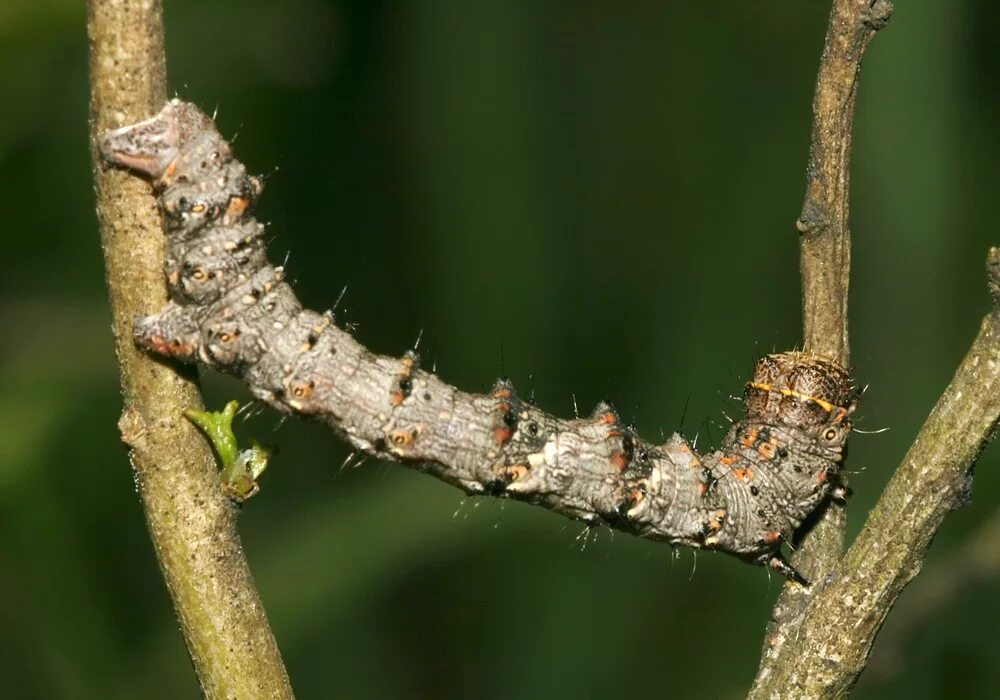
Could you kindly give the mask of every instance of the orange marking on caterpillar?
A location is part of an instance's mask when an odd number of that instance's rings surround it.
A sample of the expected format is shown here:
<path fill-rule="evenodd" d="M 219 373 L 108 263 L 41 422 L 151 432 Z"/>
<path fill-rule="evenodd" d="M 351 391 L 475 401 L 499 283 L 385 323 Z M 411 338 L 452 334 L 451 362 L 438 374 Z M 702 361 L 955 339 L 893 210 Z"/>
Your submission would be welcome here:
<path fill-rule="evenodd" d="M 177 169 L 177 159 L 175 159 L 166 166 L 162 175 L 159 179 L 160 186 L 166 186 L 170 184 Z"/>
<path fill-rule="evenodd" d="M 764 533 L 763 540 L 768 543 L 773 543 L 780 542 L 783 538 L 782 533 L 778 530 L 772 530 Z"/>
<path fill-rule="evenodd" d="M 331 325 L 332 321 L 331 316 L 323 316 L 323 317 L 319 324 L 318 324 L 311 329 L 311 332 L 317 336 L 321 334 Z"/>
<path fill-rule="evenodd" d="M 315 382 L 308 380 L 297 379 L 288 383 L 288 393 L 292 398 L 286 398 L 285 403 L 297 411 L 308 414 L 317 412 L 321 409 L 316 403 L 310 402 L 306 402 L 314 395 Z"/>
<path fill-rule="evenodd" d="M 608 425 L 616 424 L 618 419 L 616 414 L 611 411 L 607 411 L 599 416 L 598 421 L 601 424 Z"/>
<path fill-rule="evenodd" d="M 731 455 L 727 455 L 720 458 L 720 463 L 726 466 L 730 466 L 738 462 L 740 458 L 737 456 Z"/>
<path fill-rule="evenodd" d="M 144 341 L 144 345 L 151 350 L 157 353 L 169 356 L 182 358 L 192 356 L 196 350 L 196 346 L 190 343 L 184 342 L 177 338 L 173 338 L 169 339 L 161 335 L 155 335 Z"/>
<path fill-rule="evenodd" d="M 399 429 L 392 431 L 389 435 L 389 439 L 392 444 L 398 447 L 404 447 L 414 442 L 419 432 L 417 428 L 411 428 L 409 429 Z"/>
<path fill-rule="evenodd" d="M 239 218 L 244 214 L 251 204 L 251 200 L 247 198 L 237 196 L 231 197 L 224 214 L 224 219 L 231 221 Z"/>
<path fill-rule="evenodd" d="M 290 392 L 294 398 L 309 398 L 313 393 L 314 387 L 314 383 L 310 381 L 300 380 L 296 380 L 290 384 Z"/>
<path fill-rule="evenodd" d="M 498 445 L 502 446 L 513 436 L 513 430 L 509 427 L 505 425 L 498 425 L 493 430 L 493 436 Z"/>
<path fill-rule="evenodd" d="M 528 474 L 529 470 L 528 466 L 521 464 L 515 464 L 500 468 L 498 472 L 501 476 L 505 476 L 510 482 L 518 481 L 524 478 Z"/>
<path fill-rule="evenodd" d="M 610 462 L 620 471 L 624 471 L 629 466 L 630 462 L 626 454 L 622 451 L 616 451 L 611 455 Z"/>
<path fill-rule="evenodd" d="M 708 526 L 712 532 L 717 532 L 722 529 L 722 524 L 727 515 L 727 511 L 723 509 L 719 509 L 709 514 Z"/>
<path fill-rule="evenodd" d="M 754 471 L 749 468 L 738 468 L 734 469 L 732 473 L 735 478 L 741 481 L 749 483 L 753 479 L 754 475 Z"/>
<path fill-rule="evenodd" d="M 768 460 L 773 460 L 777 451 L 777 440 L 773 438 L 766 443 L 762 443 L 757 449 L 758 453 L 764 458 Z"/>
<path fill-rule="evenodd" d="M 759 427 L 753 427 L 741 440 L 741 444 L 746 447 L 753 447 L 757 440 L 759 435 Z"/>
<path fill-rule="evenodd" d="M 403 403 L 410 393 L 412 388 L 411 378 L 415 364 L 415 360 L 412 356 L 408 355 L 402 358 L 401 363 L 404 366 L 398 375 L 397 388 L 390 392 L 390 404 L 395 407 Z M 329 323 L 329 319 L 325 319 L 325 323 Z M 314 333 L 317 333 L 316 329 L 312 329 Z M 325 328 L 324 324 L 320 329 Z"/>

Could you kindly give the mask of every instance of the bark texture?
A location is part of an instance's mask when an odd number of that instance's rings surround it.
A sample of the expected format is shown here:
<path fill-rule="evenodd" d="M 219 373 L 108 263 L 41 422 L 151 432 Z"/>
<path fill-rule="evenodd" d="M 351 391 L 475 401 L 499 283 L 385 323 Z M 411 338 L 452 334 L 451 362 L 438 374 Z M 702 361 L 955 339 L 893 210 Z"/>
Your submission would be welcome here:
<path fill-rule="evenodd" d="M 821 57 L 813 105 L 813 120 L 804 204 L 796 225 L 800 233 L 800 267 L 802 283 L 803 337 L 804 350 L 827 356 L 844 366 L 850 367 L 848 309 L 851 243 L 849 220 L 850 160 L 853 122 L 861 64 L 866 49 L 877 32 L 888 23 L 894 8 L 888 0 L 834 0 Z M 818 581 L 835 566 L 842 553 L 846 518 L 845 509 L 835 502 L 815 514 L 800 533 L 791 563 L 809 579 Z M 772 640 L 795 638 L 791 631 L 801 620 L 815 590 L 786 586 L 773 610 L 768 638 Z M 766 671 L 769 656 L 763 655 L 761 672 Z M 781 635 L 776 634 L 782 626 L 789 628 Z"/>
<path fill-rule="evenodd" d="M 967 502 L 972 484 L 972 469 L 979 454 L 994 435 L 1000 415 L 1000 249 L 991 249 L 987 263 L 989 284 L 994 303 L 970 349 L 869 516 L 865 526 L 825 585 L 817 588 L 797 627 L 783 626 L 772 633 L 765 648 L 765 659 L 750 698 L 833 698 L 848 695 L 867 662 L 877 632 L 905 586 L 919 573 L 928 547 L 947 513 Z"/>
<path fill-rule="evenodd" d="M 167 302 L 162 276 L 163 244 L 159 216 L 148 186 L 123 172 L 108 168 L 96 151 L 96 133 L 148 116 L 159 109 L 166 97 L 161 6 L 156 0 L 90 0 L 88 8 L 91 78 L 91 128 L 97 205 L 125 409 L 120 424 L 122 438 L 127 444 L 153 545 L 205 697 L 212 698 L 288 698 L 293 695 L 279 652 L 249 572 L 235 527 L 237 510 L 219 491 L 216 463 L 207 442 L 182 415 L 185 409 L 202 407 L 198 388 L 191 370 L 157 360 L 136 349 L 132 337 L 133 320 Z"/>

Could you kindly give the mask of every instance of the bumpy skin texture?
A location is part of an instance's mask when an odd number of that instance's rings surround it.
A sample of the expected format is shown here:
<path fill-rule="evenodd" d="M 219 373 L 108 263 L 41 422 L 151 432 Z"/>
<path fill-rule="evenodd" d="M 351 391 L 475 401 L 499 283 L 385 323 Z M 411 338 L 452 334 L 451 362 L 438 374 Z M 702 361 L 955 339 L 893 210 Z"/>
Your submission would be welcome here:
<path fill-rule="evenodd" d="M 532 502 L 592 525 L 605 524 L 646 538 L 726 552 L 801 580 L 780 554 L 780 547 L 819 504 L 841 489 L 837 477 L 857 395 L 847 371 L 827 358 L 794 352 L 766 356 L 759 361 L 745 394 L 746 417 L 732 426 L 719 450 L 701 457 L 681 435 L 672 435 L 662 446 L 644 442 L 604 403 L 589 418 L 558 419 L 519 399 L 510 384 L 501 379 L 489 395 L 466 394 L 421 369 L 415 352 L 400 359 L 374 355 L 335 325 L 333 315 L 303 309 L 279 268 L 266 261 L 261 225 L 250 214 L 262 183 L 247 173 L 208 117 L 192 104 L 173 99 L 152 119 L 108 133 L 101 144 L 105 159 L 151 177 L 158 195 L 167 239 L 165 271 L 172 299 L 158 314 L 136 321 L 136 343 L 150 351 L 242 377 L 255 396 L 281 411 L 311 416 L 330 425 L 360 450 L 426 471 L 470 494 L 488 494 Z"/>

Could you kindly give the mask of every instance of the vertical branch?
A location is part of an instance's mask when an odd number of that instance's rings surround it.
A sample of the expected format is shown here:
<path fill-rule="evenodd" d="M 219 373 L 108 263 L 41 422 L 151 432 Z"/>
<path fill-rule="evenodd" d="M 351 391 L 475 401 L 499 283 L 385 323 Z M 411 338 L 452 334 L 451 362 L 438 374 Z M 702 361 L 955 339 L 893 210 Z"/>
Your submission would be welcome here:
<path fill-rule="evenodd" d="M 807 173 L 806 193 L 801 214 L 796 224 L 800 234 L 800 264 L 802 283 L 804 349 L 808 352 L 826 355 L 844 366 L 850 366 L 848 323 L 848 302 L 851 242 L 849 223 L 849 173 L 853 120 L 861 62 L 866 48 L 877 31 L 887 24 L 893 8 L 889 0 L 834 0 L 821 59 L 813 105 L 813 123 Z M 817 514 L 798 546 L 792 564 L 810 580 L 819 582 L 841 556 L 846 518 L 842 507 L 831 504 Z M 774 609 L 774 623 L 769 633 L 769 642 L 776 639 L 775 628 L 794 623 L 810 597 L 810 590 L 787 586 Z"/>
<path fill-rule="evenodd" d="M 931 542 L 948 512 L 965 504 L 970 497 L 972 465 L 996 431 L 1000 413 L 1000 249 L 993 248 L 986 263 L 994 307 L 981 324 L 979 334 L 872 511 L 865 526 L 839 564 L 836 574 L 825 586 L 818 589 L 794 630 L 794 637 L 767 649 L 750 698 L 843 698 L 853 687 L 866 664 L 877 632 L 905 586 L 918 574 Z"/>
<path fill-rule="evenodd" d="M 918 574 L 929 546 L 946 513 L 966 503 L 971 485 L 971 467 L 994 433 L 1000 416 L 1000 250 L 992 249 L 986 265 L 994 305 L 971 348 L 848 552 L 838 561 L 842 543 L 842 510 L 830 507 L 796 556 L 795 565 L 817 582 L 811 589 L 785 589 L 776 606 L 750 698 L 841 698 L 850 692 L 866 664 L 877 632 L 905 586 Z M 817 86 L 806 198 L 798 225 L 802 235 L 801 260 L 803 287 L 805 349 L 848 363 L 847 301 L 850 246 L 848 222 L 849 163 L 852 120 L 861 58 L 873 35 L 887 22 L 893 7 L 885 0 L 834 0 Z"/>
<path fill-rule="evenodd" d="M 96 134 L 154 114 L 165 101 L 165 63 L 161 6 L 159 0 L 90 0 L 88 4 L 91 80 L 90 128 L 97 206 L 125 409 L 119 427 L 128 446 L 152 541 L 205 697 L 214 698 L 291 698 L 289 680 L 248 569 L 235 528 L 236 510 L 220 492 L 214 459 L 204 438 L 181 416 L 184 409 L 201 407 L 198 388 L 192 374 L 138 352 L 132 340 L 133 318 L 156 310 L 167 302 L 162 270 L 163 238 L 155 202 L 147 184 L 123 172 L 106 168 L 96 151 Z"/>
<path fill-rule="evenodd" d="M 818 75 L 813 107 L 814 116 L 808 165 L 806 195 L 797 227 L 801 233 L 800 261 L 802 281 L 804 346 L 806 351 L 826 355 L 844 366 L 849 366 L 848 317 L 848 299 L 850 260 L 849 199 L 849 173 L 853 120 L 861 62 L 865 50 L 877 31 L 888 22 L 893 6 L 886 0 L 834 0 Z"/>
<path fill-rule="evenodd" d="M 888 22 L 893 8 L 889 0 L 834 0 L 822 55 L 813 106 L 814 117 L 807 173 L 807 186 L 802 211 L 796 225 L 800 232 L 800 264 L 802 283 L 804 349 L 809 352 L 826 355 L 846 367 L 850 366 L 848 308 L 851 243 L 849 223 L 849 192 L 852 128 L 861 63 L 865 50 L 877 31 Z M 816 580 L 832 567 L 841 554 L 846 519 L 842 508 L 834 506 L 826 509 L 800 544 L 794 565 L 811 580 Z"/>
<path fill-rule="evenodd" d="M 802 211 L 796 225 L 800 233 L 800 264 L 802 291 L 804 350 L 825 355 L 846 367 L 850 366 L 848 304 L 851 243 L 849 223 L 849 174 L 853 121 L 861 63 L 865 50 L 877 31 L 887 24 L 893 9 L 889 0 L 833 0 L 813 101 L 813 122 L 807 173 L 807 185 Z M 832 569 L 842 553 L 846 516 L 843 507 L 829 502 L 808 524 L 792 558 L 793 565 L 809 580 L 821 585 L 823 576 Z M 784 642 L 795 637 L 795 630 L 815 590 L 787 585 L 775 605 L 764 648 L 760 672 L 765 674 L 769 661 Z"/>

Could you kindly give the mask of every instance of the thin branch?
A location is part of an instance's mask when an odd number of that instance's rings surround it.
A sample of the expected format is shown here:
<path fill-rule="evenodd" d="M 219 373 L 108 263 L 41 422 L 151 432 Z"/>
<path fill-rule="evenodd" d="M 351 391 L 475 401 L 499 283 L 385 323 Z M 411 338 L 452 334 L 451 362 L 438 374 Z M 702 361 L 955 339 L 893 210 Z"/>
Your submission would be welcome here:
<path fill-rule="evenodd" d="M 850 367 L 848 306 L 851 240 L 849 222 L 849 183 L 852 128 L 860 69 L 865 50 L 877 31 L 887 24 L 893 9 L 889 0 L 834 0 L 821 59 L 813 105 L 814 116 L 808 165 L 806 194 L 797 227 L 800 232 L 800 265 L 802 284 L 803 328 L 804 350 L 827 356 L 846 367 Z M 833 568 L 842 553 L 846 514 L 843 507 L 836 503 L 828 503 L 803 530 L 791 563 L 810 580 L 818 581 Z M 775 633 L 782 627 L 796 625 L 815 590 L 786 586 L 774 607 L 768 639 L 786 639 Z M 762 656 L 762 672 L 769 657 Z"/>
<path fill-rule="evenodd" d="M 813 106 L 814 117 L 807 173 L 807 187 L 802 211 L 796 225 L 801 233 L 800 262 L 802 281 L 804 347 L 807 351 L 825 355 L 845 366 L 849 365 L 848 319 L 848 298 L 851 243 L 849 225 L 849 175 L 853 121 L 860 69 L 865 50 L 877 31 L 887 24 L 893 9 L 887 0 L 834 0 L 822 55 Z"/>
<path fill-rule="evenodd" d="M 967 503 L 971 486 L 972 466 L 995 432 L 1000 415 L 1000 248 L 991 249 L 987 264 L 994 308 L 984 320 L 975 341 L 870 515 L 864 529 L 849 549 L 828 585 L 817 590 L 800 623 L 793 631 L 787 627 L 776 631 L 787 638 L 773 641 L 750 696 L 754 698 L 788 697 L 803 698 L 841 697 L 852 689 L 867 662 L 874 638 L 902 590 L 918 574 L 927 550 L 947 512 Z"/>
<path fill-rule="evenodd" d="M 96 133 L 153 114 L 165 101 L 165 68 L 161 7 L 158 1 L 89 0 L 88 8 L 91 78 L 91 136 L 97 204 L 125 408 L 120 424 L 123 439 L 128 445 L 153 544 L 205 697 L 214 698 L 292 698 L 289 681 L 250 575 L 235 528 L 236 510 L 220 492 L 216 465 L 207 443 L 182 416 L 182 410 L 201 407 L 198 388 L 190 370 L 179 375 L 177 366 L 156 361 L 135 348 L 132 338 L 132 319 L 167 302 L 163 276 L 163 239 L 158 212 L 147 187 L 124 173 L 107 168 L 96 152 Z"/>

